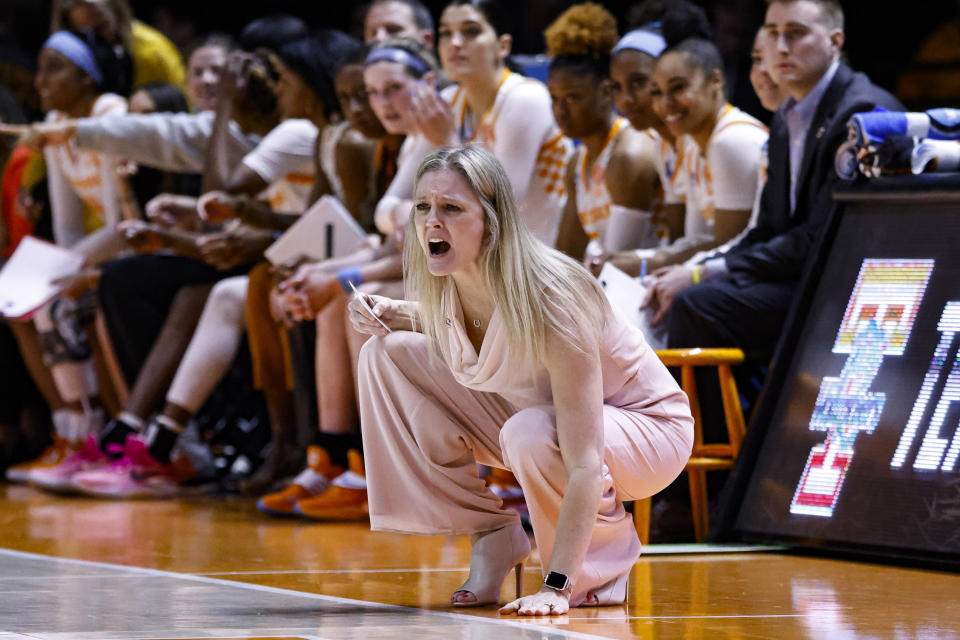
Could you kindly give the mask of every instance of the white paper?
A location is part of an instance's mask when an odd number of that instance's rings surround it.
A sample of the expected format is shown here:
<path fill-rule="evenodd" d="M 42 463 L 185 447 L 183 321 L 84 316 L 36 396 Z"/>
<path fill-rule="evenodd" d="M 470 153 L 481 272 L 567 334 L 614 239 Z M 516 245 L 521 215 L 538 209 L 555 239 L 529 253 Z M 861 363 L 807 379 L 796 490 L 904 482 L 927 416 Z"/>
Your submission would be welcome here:
<path fill-rule="evenodd" d="M 34 312 L 61 292 L 61 287 L 51 284 L 54 280 L 77 273 L 82 267 L 84 260 L 83 256 L 53 244 L 27 236 L 21 242 L 12 256 L 0 272 L 0 315 L 12 319 L 27 319 Z"/>
<path fill-rule="evenodd" d="M 665 321 L 653 328 L 649 323 L 655 313 L 653 309 L 640 310 L 640 304 L 646 296 L 647 288 L 641 283 L 639 278 L 633 278 L 607 261 L 599 274 L 598 279 L 612 306 L 619 310 L 629 322 L 643 331 L 647 342 L 654 350 L 666 349 L 666 332 Z"/>
<path fill-rule="evenodd" d="M 265 256 L 274 266 L 292 266 L 303 260 L 317 261 L 351 254 L 361 248 L 366 241 L 367 234 L 336 197 L 325 195 L 312 206 L 279 238 L 265 251 Z M 328 238 L 330 251 L 328 256 Z"/>
<path fill-rule="evenodd" d="M 651 212 L 617 205 L 610 205 L 610 215 L 603 236 L 603 247 L 610 253 L 657 246 L 659 242 L 656 230 L 653 225 Z"/>

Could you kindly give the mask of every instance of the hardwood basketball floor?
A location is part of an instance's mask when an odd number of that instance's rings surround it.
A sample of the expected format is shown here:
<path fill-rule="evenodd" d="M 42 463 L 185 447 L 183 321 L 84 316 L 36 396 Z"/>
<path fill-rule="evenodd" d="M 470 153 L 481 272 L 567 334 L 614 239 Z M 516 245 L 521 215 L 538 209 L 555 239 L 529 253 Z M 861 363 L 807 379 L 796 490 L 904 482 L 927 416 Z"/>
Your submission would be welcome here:
<path fill-rule="evenodd" d="M 362 638 L 417 639 L 595 638 L 694 639 L 733 638 L 880 638 L 930 640 L 960 639 L 960 576 L 948 573 L 788 555 L 773 552 L 667 555 L 654 545 L 634 567 L 627 606 L 581 609 L 554 619 L 499 617 L 495 608 L 454 609 L 444 603 L 467 576 L 469 550 L 466 538 L 422 537 L 370 532 L 366 524 L 311 523 L 266 518 L 248 500 L 196 497 L 160 502 L 110 502 L 48 495 L 30 488 L 0 485 L 0 640 L 257 638 L 348 639 Z M 528 593 L 539 585 L 539 563 L 535 554 L 524 576 Z M 504 584 L 503 599 L 512 597 L 512 586 Z"/>

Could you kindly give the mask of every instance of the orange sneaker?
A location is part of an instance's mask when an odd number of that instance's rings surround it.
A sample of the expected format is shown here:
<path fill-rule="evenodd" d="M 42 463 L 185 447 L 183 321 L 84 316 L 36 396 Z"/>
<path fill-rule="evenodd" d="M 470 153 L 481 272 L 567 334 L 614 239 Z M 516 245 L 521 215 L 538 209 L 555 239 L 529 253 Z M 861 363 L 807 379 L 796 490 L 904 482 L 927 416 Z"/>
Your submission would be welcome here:
<path fill-rule="evenodd" d="M 343 473 L 343 468 L 332 464 L 328 452 L 320 446 L 309 446 L 307 452 L 307 468 L 297 475 L 291 484 L 282 491 L 264 496 L 257 501 L 258 509 L 267 514 L 283 516 L 296 515 L 295 507 L 299 500 L 318 496 L 330 487 L 332 479 Z"/>
<path fill-rule="evenodd" d="M 295 511 L 309 519 L 348 521 L 366 520 L 369 516 L 364 464 L 362 454 L 358 451 L 352 449 L 347 452 L 349 469 L 336 477 L 329 488 L 319 495 L 299 500 L 296 504 Z"/>
<path fill-rule="evenodd" d="M 27 483 L 31 471 L 57 467 L 66 459 L 80 450 L 83 443 L 74 443 L 54 433 L 52 443 L 38 458 L 9 467 L 6 471 L 6 479 L 11 482 L 20 483 Z"/>

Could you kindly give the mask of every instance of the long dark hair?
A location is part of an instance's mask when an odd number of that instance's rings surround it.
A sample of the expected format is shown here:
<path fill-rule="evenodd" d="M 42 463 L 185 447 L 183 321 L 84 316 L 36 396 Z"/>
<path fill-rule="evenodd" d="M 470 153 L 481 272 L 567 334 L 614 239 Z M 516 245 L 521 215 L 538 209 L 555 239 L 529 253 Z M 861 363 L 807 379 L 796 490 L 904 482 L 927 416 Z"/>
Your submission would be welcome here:
<path fill-rule="evenodd" d="M 258 49 L 263 48 L 276 52 L 285 44 L 309 35 L 306 23 L 299 18 L 286 14 L 273 14 L 253 20 L 244 27 L 239 38 L 240 45 L 243 50 L 252 52 Z"/>
<path fill-rule="evenodd" d="M 339 103 L 336 94 L 334 78 L 341 61 L 362 48 L 360 41 L 339 30 L 329 29 L 322 29 L 310 35 L 284 45 L 277 52 L 277 56 L 289 69 L 299 75 L 323 105 L 325 117 L 329 119 L 335 113 L 339 112 Z"/>
<path fill-rule="evenodd" d="M 472 7 L 482 14 L 485 19 L 490 25 L 498 37 L 505 34 L 514 35 L 518 32 L 517 10 L 515 5 L 509 5 L 503 0 L 452 0 L 445 5 L 444 10 L 451 7 L 464 6 Z M 513 72 L 523 74 L 523 68 L 513 60 L 511 55 L 503 61 L 506 67 Z"/>
<path fill-rule="evenodd" d="M 509 7 L 501 0 L 452 0 L 445 5 L 444 9 L 457 6 L 471 6 L 480 12 L 493 29 L 497 36 L 516 33 L 517 27 L 516 17 L 517 13 L 515 6 Z"/>
<path fill-rule="evenodd" d="M 675 45 L 669 46 L 661 55 L 674 52 L 682 53 L 686 55 L 688 65 L 701 69 L 706 76 L 710 76 L 717 72 L 722 76 L 724 71 L 723 60 L 718 48 L 713 42 L 700 38 L 688 38 Z"/>
<path fill-rule="evenodd" d="M 666 42 L 668 47 L 690 38 L 711 39 L 713 35 L 711 26 L 704 10 L 689 0 L 645 0 L 631 8 L 628 17 L 629 30 L 644 28 L 660 33 Z"/>
<path fill-rule="evenodd" d="M 97 86 L 98 93 L 114 93 L 126 97 L 130 95 L 132 87 L 133 71 L 133 62 L 128 50 L 121 44 L 111 44 L 94 31 L 87 29 L 73 29 L 67 30 L 83 41 L 89 48 L 101 72 L 102 80 Z"/>

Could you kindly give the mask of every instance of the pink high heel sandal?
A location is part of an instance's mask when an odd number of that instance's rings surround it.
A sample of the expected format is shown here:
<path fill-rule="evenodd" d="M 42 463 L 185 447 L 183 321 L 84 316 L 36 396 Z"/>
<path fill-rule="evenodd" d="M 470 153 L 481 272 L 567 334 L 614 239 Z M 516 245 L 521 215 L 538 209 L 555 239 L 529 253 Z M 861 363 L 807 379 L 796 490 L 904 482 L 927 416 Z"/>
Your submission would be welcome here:
<path fill-rule="evenodd" d="M 516 598 L 519 598 L 522 592 L 523 564 L 531 549 L 529 539 L 521 525 L 517 524 L 471 536 L 471 568 L 470 575 L 465 583 L 451 595 L 451 604 L 460 607 L 476 607 L 499 603 L 502 584 L 505 576 L 512 568 L 515 574 Z M 473 596 L 473 600 L 459 600 L 457 594 L 468 594 Z"/>

